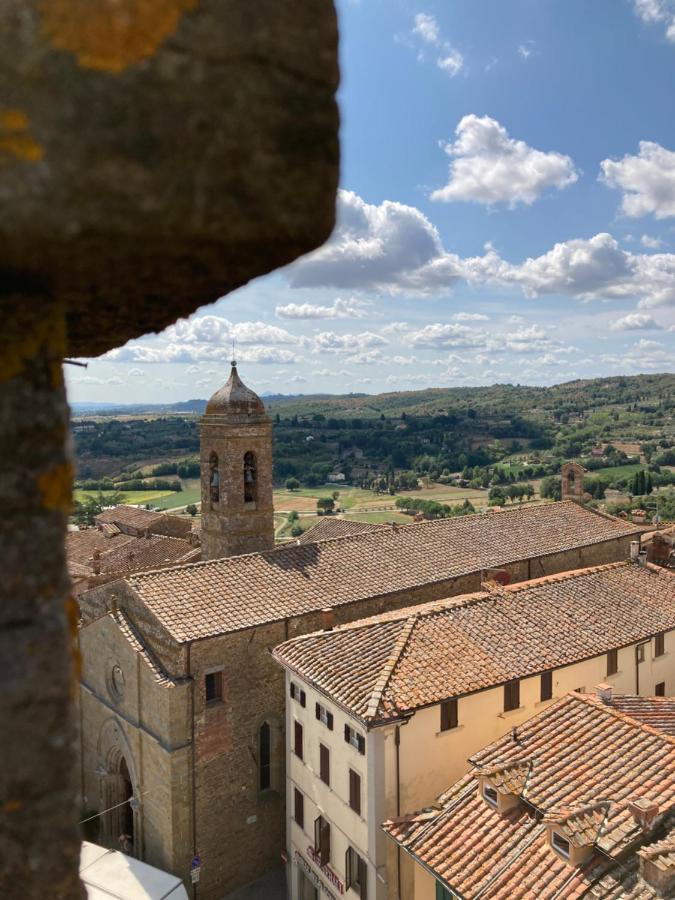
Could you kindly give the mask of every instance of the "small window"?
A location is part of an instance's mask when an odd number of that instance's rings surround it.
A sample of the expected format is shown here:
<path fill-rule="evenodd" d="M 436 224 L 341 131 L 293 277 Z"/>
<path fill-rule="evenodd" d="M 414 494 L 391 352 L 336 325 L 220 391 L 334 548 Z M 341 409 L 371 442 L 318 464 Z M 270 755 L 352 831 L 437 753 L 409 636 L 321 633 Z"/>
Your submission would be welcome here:
<path fill-rule="evenodd" d="M 271 729 L 269 723 L 265 722 L 260 726 L 259 737 L 259 787 L 261 791 L 268 790 L 271 786 Z"/>
<path fill-rule="evenodd" d="M 542 673 L 540 681 L 540 701 L 546 701 L 552 699 L 553 691 L 552 671 Z"/>
<path fill-rule="evenodd" d="M 303 708 L 306 706 L 306 692 L 293 682 L 290 682 L 290 697 L 300 703 Z"/>
<path fill-rule="evenodd" d="M 296 695 L 296 687 L 295 683 L 291 682 L 290 681 L 290 686 L 289 690 L 291 699 L 295 699 Z"/>
<path fill-rule="evenodd" d="M 614 649 L 607 652 L 607 675 L 615 675 L 618 671 L 618 649 Z"/>
<path fill-rule="evenodd" d="M 332 731 L 334 726 L 334 718 L 333 714 L 320 704 L 316 702 L 315 707 L 315 713 L 316 719 L 322 722 L 328 729 Z"/>
<path fill-rule="evenodd" d="M 654 653 L 655 657 L 664 655 L 665 651 L 665 636 L 663 631 L 655 636 L 655 648 Z"/>
<path fill-rule="evenodd" d="M 665 687 L 666 687 L 665 682 L 660 682 L 655 685 L 655 696 L 666 696 Z"/>
<path fill-rule="evenodd" d="M 508 711 L 518 709 L 520 705 L 520 684 L 519 680 L 514 680 L 504 685 L 504 711 Z"/>
<path fill-rule="evenodd" d="M 344 725 L 344 737 L 345 741 L 355 747 L 361 755 L 365 755 L 365 737 L 346 724 Z"/>
<path fill-rule="evenodd" d="M 445 701 L 440 704 L 441 717 L 440 726 L 440 731 L 446 731 L 458 727 L 458 703 L 457 699 L 451 699 Z"/>
<path fill-rule="evenodd" d="M 360 815 L 361 813 L 361 779 L 360 775 L 351 769 L 349 769 L 349 804 L 351 809 Z"/>
<path fill-rule="evenodd" d="M 212 452 L 209 458 L 209 482 L 210 502 L 212 507 L 215 507 L 219 502 L 219 468 L 218 457 L 216 453 Z"/>
<path fill-rule="evenodd" d="M 294 790 L 294 819 L 297 825 L 302 829 L 304 829 L 304 796 L 296 787 Z"/>
<path fill-rule="evenodd" d="M 483 796 L 487 802 L 496 807 L 497 806 L 498 798 L 496 789 L 487 783 L 483 787 Z"/>
<path fill-rule="evenodd" d="M 205 695 L 206 703 L 214 703 L 222 701 L 222 671 L 215 672 L 206 674 L 205 679 Z"/>
<path fill-rule="evenodd" d="M 302 725 L 296 721 L 294 723 L 294 752 L 299 759 L 303 760 L 303 730 Z"/>
<path fill-rule="evenodd" d="M 320 754 L 320 778 L 326 785 L 330 785 L 330 753 L 328 748 L 320 742 L 319 746 Z"/>
<path fill-rule="evenodd" d="M 561 835 L 559 833 L 554 831 L 552 834 L 552 847 L 565 858 L 569 858 L 570 852 L 570 843 Z"/>
<path fill-rule="evenodd" d="M 251 503 L 256 501 L 257 497 L 257 468 L 255 454 L 249 451 L 244 456 L 244 499 L 245 503 Z"/>
<path fill-rule="evenodd" d="M 330 824 L 321 815 L 315 820 L 314 827 L 314 848 L 319 857 L 320 865 L 327 865 L 330 861 L 331 845 Z"/>
<path fill-rule="evenodd" d="M 367 862 L 351 846 L 346 850 L 345 861 L 346 882 L 345 887 L 352 890 L 364 900 L 367 898 Z"/>

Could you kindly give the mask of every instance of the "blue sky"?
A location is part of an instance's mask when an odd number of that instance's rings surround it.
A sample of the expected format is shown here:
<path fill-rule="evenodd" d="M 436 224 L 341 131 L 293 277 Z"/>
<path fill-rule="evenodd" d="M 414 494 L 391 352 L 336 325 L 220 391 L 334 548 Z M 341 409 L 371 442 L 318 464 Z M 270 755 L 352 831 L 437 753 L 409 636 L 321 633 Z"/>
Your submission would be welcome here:
<path fill-rule="evenodd" d="M 257 280 L 157 336 L 147 336 L 67 374 L 72 401 L 166 402 L 210 395 L 225 379 L 233 336 L 244 380 L 261 392 L 295 393 L 404 390 L 425 387 L 503 383 L 548 384 L 579 378 L 673 370 L 675 342 L 675 0 L 463 0 L 428 2 L 401 0 L 343 0 L 339 5 L 341 36 L 342 173 L 336 233 L 324 247 L 286 269 Z"/>

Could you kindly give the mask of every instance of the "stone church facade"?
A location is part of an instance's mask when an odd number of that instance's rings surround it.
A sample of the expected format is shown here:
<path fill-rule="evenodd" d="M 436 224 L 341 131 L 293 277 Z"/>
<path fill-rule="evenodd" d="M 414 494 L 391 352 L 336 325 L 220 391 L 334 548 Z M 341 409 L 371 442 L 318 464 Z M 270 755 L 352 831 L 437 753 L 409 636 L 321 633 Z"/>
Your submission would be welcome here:
<path fill-rule="evenodd" d="M 80 597 L 82 667 L 80 697 L 82 798 L 87 813 L 100 812 L 100 841 L 116 848 L 126 841 L 128 852 L 190 880 L 191 859 L 200 857 L 200 881 L 191 889 L 198 900 L 216 900 L 281 863 L 284 850 L 284 679 L 269 650 L 292 637 L 388 610 L 475 590 L 488 578 L 516 581 L 626 558 L 638 533 L 636 527 L 569 502 L 375 530 L 332 539 L 273 547 L 271 429 L 260 400 L 241 383 L 234 368 L 228 386 L 212 398 L 202 424 L 202 489 L 204 562 L 154 572 L 134 574 L 92 590 Z"/>

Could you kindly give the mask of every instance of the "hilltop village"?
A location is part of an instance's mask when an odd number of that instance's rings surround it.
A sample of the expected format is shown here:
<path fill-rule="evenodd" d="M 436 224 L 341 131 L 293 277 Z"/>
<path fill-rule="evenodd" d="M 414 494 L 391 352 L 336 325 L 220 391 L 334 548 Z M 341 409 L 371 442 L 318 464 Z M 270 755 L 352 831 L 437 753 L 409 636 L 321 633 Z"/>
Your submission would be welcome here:
<path fill-rule="evenodd" d="M 275 546 L 271 420 L 261 399 L 243 384 L 233 362 L 229 382 L 210 399 L 200 426 L 201 526 L 176 516 L 118 505 L 68 536 L 68 559 L 80 609 L 81 678 L 79 695 L 81 803 L 95 840 L 179 876 L 195 899 L 218 900 L 275 877 L 291 900 L 350 897 L 390 900 L 445 900 L 449 898 L 649 898 L 675 895 L 675 574 L 663 539 L 644 540 L 645 526 L 585 506 L 584 470 L 572 462 L 561 469 L 561 501 L 388 526 L 326 518 L 295 540 Z"/>

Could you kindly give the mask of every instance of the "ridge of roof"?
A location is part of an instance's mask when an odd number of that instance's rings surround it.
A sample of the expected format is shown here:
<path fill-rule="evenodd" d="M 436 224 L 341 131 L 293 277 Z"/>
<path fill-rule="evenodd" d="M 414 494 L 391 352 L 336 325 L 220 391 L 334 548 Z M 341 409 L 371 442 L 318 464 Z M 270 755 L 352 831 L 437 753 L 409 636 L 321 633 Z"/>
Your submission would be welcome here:
<path fill-rule="evenodd" d="M 397 664 L 407 644 L 416 623 L 416 617 L 414 613 L 409 616 L 398 637 L 391 654 L 382 669 L 379 677 L 375 684 L 367 705 L 366 716 L 373 717 L 377 714 L 383 694 Z"/>
<path fill-rule="evenodd" d="M 675 735 L 671 735 L 641 719 L 626 712 L 622 709 L 613 706 L 611 702 L 607 703 L 593 694 L 583 694 L 573 691 L 571 693 L 576 699 L 607 712 L 622 721 L 661 739 L 666 743 L 675 746 Z"/>

